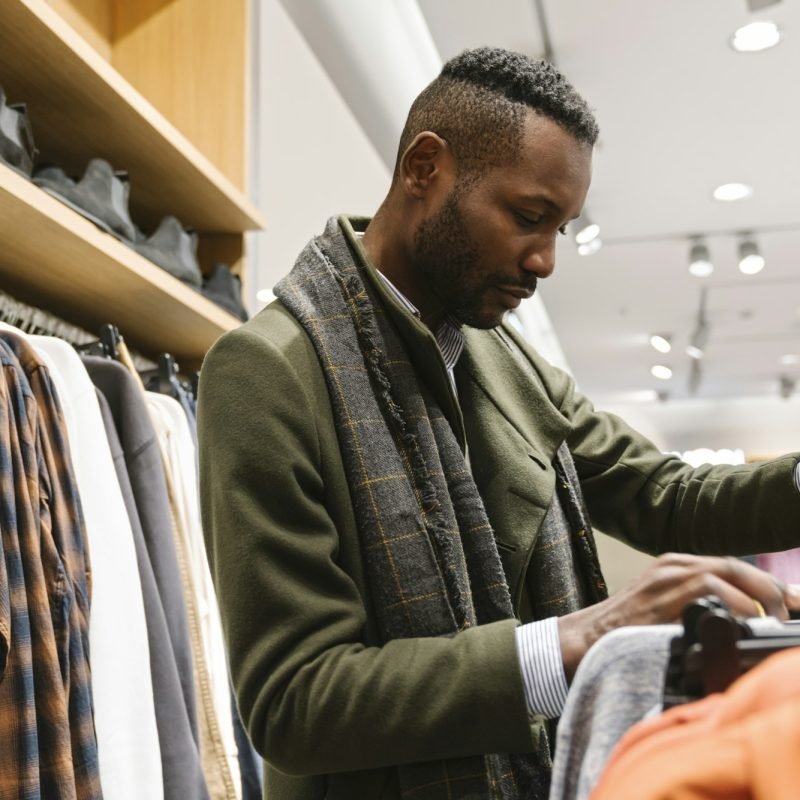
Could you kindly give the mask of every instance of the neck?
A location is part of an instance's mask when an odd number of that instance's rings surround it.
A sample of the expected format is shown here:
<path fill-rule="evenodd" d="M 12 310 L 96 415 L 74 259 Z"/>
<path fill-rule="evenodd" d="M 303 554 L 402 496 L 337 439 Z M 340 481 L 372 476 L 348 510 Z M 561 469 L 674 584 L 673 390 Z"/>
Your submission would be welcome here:
<path fill-rule="evenodd" d="M 445 313 L 436 297 L 428 290 L 423 276 L 419 275 L 414 266 L 413 251 L 413 228 L 409 226 L 410 215 L 402 215 L 390 209 L 385 201 L 369 224 L 363 236 L 362 243 L 370 260 L 419 311 L 422 321 L 432 332 L 436 331 L 444 318 Z"/>

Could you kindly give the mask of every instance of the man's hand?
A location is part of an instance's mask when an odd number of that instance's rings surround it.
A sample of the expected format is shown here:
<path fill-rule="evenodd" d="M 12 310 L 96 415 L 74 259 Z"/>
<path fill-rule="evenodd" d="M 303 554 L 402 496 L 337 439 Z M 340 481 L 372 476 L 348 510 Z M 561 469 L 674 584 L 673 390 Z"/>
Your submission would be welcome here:
<path fill-rule="evenodd" d="M 800 592 L 796 586 L 790 587 L 767 573 L 735 558 L 704 557 L 681 554 L 666 554 L 661 556 L 631 584 L 607 600 L 559 619 L 559 633 L 565 672 L 570 683 L 581 659 L 591 645 L 604 634 L 613 629 L 624 626 L 679 622 L 684 607 L 694 600 L 707 595 L 716 595 L 737 615 L 745 617 L 759 616 L 758 602 L 766 613 L 785 621 L 789 609 L 800 609 Z"/>

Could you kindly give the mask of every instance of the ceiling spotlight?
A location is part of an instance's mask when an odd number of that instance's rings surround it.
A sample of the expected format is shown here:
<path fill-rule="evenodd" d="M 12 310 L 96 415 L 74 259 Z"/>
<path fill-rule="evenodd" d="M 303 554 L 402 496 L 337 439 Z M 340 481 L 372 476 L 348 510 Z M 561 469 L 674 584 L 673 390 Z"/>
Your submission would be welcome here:
<path fill-rule="evenodd" d="M 575 234 L 574 235 L 575 240 L 578 245 L 584 245 L 589 243 L 598 237 L 600 232 L 600 227 L 597 223 L 592 222 L 588 215 L 584 212 L 575 220 L 574 225 Z"/>
<path fill-rule="evenodd" d="M 600 250 L 602 246 L 602 242 L 599 237 L 595 237 L 590 241 L 584 244 L 579 244 L 578 249 L 578 254 L 582 256 L 589 256 L 594 254 Z"/>
<path fill-rule="evenodd" d="M 743 274 L 752 275 L 756 274 L 762 270 L 765 265 L 765 259 L 760 253 L 757 245 L 754 240 L 745 237 L 740 243 L 738 249 L 739 264 L 739 269 Z"/>
<path fill-rule="evenodd" d="M 800 355 L 796 354 L 786 354 L 781 356 L 779 360 L 782 365 L 789 366 L 800 364 Z"/>
<path fill-rule="evenodd" d="M 690 367 L 687 385 L 687 389 L 690 396 L 696 396 L 703 381 L 703 376 L 702 361 L 699 359 L 695 359 L 690 362 Z"/>
<path fill-rule="evenodd" d="M 746 184 L 735 182 L 721 185 L 715 188 L 713 192 L 714 199 L 724 202 L 732 202 L 750 197 L 753 193 L 752 187 Z"/>
<path fill-rule="evenodd" d="M 705 352 L 709 336 L 709 327 L 706 314 L 706 305 L 707 291 L 705 286 L 701 292 L 700 303 L 695 327 L 690 337 L 689 344 L 686 349 L 687 354 L 696 361 L 702 358 Z"/>
<path fill-rule="evenodd" d="M 731 47 L 738 52 L 757 52 L 776 46 L 781 40 L 781 32 L 775 22 L 762 20 L 750 23 L 737 29 L 730 40 Z"/>
<path fill-rule="evenodd" d="M 707 277 L 713 273 L 714 267 L 711 261 L 708 246 L 697 238 L 692 245 L 689 256 L 689 272 L 696 277 Z"/>
<path fill-rule="evenodd" d="M 667 353 L 671 351 L 671 346 L 670 337 L 659 335 L 652 335 L 650 338 L 650 343 L 653 348 L 662 353 Z"/>
<path fill-rule="evenodd" d="M 275 299 L 275 296 L 271 289 L 262 289 L 257 292 L 256 297 L 258 301 L 264 303 L 268 303 Z"/>
<path fill-rule="evenodd" d="M 698 347 L 694 345 L 688 345 L 686 348 L 686 352 L 691 358 L 696 359 L 700 359 L 704 356 L 704 351 Z"/>
<path fill-rule="evenodd" d="M 672 372 L 671 368 L 665 365 L 654 365 L 651 369 L 651 374 L 655 377 L 662 380 L 669 380 L 672 376 L 673 372 Z"/>
<path fill-rule="evenodd" d="M 781 398 L 785 399 L 789 399 L 794 392 L 798 380 L 782 374 L 779 378 L 779 393 Z"/>

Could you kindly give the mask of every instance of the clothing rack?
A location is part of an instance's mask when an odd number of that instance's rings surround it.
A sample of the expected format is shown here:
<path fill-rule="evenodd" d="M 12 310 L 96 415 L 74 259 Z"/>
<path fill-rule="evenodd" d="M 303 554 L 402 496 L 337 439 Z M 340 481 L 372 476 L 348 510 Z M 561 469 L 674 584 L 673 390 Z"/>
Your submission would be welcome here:
<path fill-rule="evenodd" d="M 86 344 L 98 338 L 85 330 L 70 324 L 49 312 L 22 302 L 5 293 L 0 290 L 0 320 L 16 327 L 28 334 L 53 336 L 76 346 Z"/>
<path fill-rule="evenodd" d="M 117 326 L 109 324 L 103 325 L 98 333 L 94 334 L 69 323 L 47 311 L 20 301 L 4 292 L 0 291 L 0 320 L 16 327 L 28 334 L 52 336 L 67 342 L 83 353 L 112 358 L 116 358 L 116 343 L 123 339 Z M 157 368 L 157 364 L 134 351 L 130 352 L 138 372 L 147 373 Z"/>
<path fill-rule="evenodd" d="M 772 617 L 745 619 L 734 616 L 720 599 L 710 596 L 688 604 L 683 615 L 684 633 L 672 640 L 665 680 L 664 709 L 703 698 L 711 693 L 724 691 L 739 677 L 769 656 L 788 648 L 800 646 L 800 621 L 792 620 L 784 623 Z"/>

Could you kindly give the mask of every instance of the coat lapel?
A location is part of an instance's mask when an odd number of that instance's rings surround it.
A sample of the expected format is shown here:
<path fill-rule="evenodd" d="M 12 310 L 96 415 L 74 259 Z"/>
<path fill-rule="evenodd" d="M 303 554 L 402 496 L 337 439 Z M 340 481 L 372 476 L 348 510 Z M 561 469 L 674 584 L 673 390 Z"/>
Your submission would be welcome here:
<path fill-rule="evenodd" d="M 465 425 L 472 471 L 494 529 L 515 607 L 522 618 L 526 616 L 522 580 L 542 522 L 553 497 L 555 485 L 553 462 L 557 449 L 566 437 L 570 424 L 549 399 L 530 364 L 501 331 L 479 331 L 466 329 L 467 344 L 457 369 L 458 392 Z"/>

